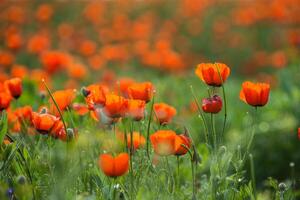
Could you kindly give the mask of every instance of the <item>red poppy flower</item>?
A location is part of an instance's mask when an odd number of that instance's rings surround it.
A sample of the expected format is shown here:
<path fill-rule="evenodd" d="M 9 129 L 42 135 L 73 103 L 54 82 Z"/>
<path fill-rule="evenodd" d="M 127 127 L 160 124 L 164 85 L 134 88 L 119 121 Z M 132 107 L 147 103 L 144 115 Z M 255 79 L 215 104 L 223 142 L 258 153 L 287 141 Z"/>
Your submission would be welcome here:
<path fill-rule="evenodd" d="M 175 153 L 176 149 L 176 142 L 175 144 L 176 138 L 177 136 L 175 132 L 170 130 L 159 130 L 150 136 L 150 139 L 153 147 L 156 154 L 163 156 L 171 155 Z"/>
<path fill-rule="evenodd" d="M 142 100 L 146 102 L 149 102 L 151 99 L 153 95 L 153 90 L 154 92 L 153 86 L 151 82 L 145 82 L 141 83 L 135 83 L 131 84 L 128 88 L 128 94 L 130 98 L 135 99 Z"/>
<path fill-rule="evenodd" d="M 105 96 L 106 99 L 105 106 L 103 109 L 105 115 L 110 118 L 117 118 L 122 117 L 125 115 L 128 105 L 128 100 L 120 96 L 112 94 L 109 94 Z"/>
<path fill-rule="evenodd" d="M 97 84 L 91 84 L 93 85 L 89 85 L 86 89 L 86 99 L 85 99 L 90 110 L 96 109 L 93 107 L 98 106 L 103 107 L 105 104 L 106 99 L 105 96 L 106 92 L 107 94 L 107 90 L 104 86 Z"/>
<path fill-rule="evenodd" d="M 57 122 L 58 120 L 59 122 L 59 118 L 53 115 L 46 113 L 42 113 L 42 114 L 34 112 L 33 111 L 32 118 L 32 122 L 35 129 L 42 134 L 48 134 Z"/>
<path fill-rule="evenodd" d="M 60 120 L 58 120 L 58 122 L 57 120 L 51 129 L 50 135 L 55 138 L 57 138 L 63 141 L 66 141 L 67 139 L 67 135 L 62 121 Z"/>
<path fill-rule="evenodd" d="M 269 98 L 270 86 L 269 84 L 265 83 L 254 83 L 247 81 L 242 84 L 242 89 L 240 93 L 240 99 L 249 105 L 257 107 L 258 106 L 263 106 L 267 104 Z"/>
<path fill-rule="evenodd" d="M 32 110 L 31 106 L 25 106 L 23 107 L 17 108 L 14 112 L 14 113 L 19 120 L 19 121 L 23 122 L 22 121 L 30 122 L 31 124 L 32 118 Z"/>
<path fill-rule="evenodd" d="M 128 99 L 128 103 L 127 112 L 126 111 L 127 116 L 132 118 L 137 121 L 138 121 L 144 118 L 145 107 L 146 105 L 145 101 L 140 100 Z"/>
<path fill-rule="evenodd" d="M 212 86 L 219 87 L 226 81 L 230 73 L 230 68 L 226 65 L 222 63 L 214 63 L 216 64 L 210 63 L 202 63 L 198 65 L 195 71 L 196 75 L 204 82 L 208 85 Z"/>
<path fill-rule="evenodd" d="M 6 81 L 5 80 L 5 85 L 6 85 L 11 95 L 12 96 L 16 99 L 17 99 L 21 96 L 22 92 L 22 80 L 19 78 L 14 78 L 10 79 Z"/>
<path fill-rule="evenodd" d="M 298 138 L 300 141 L 300 126 L 298 129 Z"/>
<path fill-rule="evenodd" d="M 128 170 L 129 168 L 129 155 L 126 153 L 121 153 L 115 157 L 109 154 L 103 154 L 99 156 L 99 166 L 103 173 L 107 176 L 112 177 L 116 177 L 124 175 Z"/>
<path fill-rule="evenodd" d="M 176 138 L 175 144 L 176 146 L 175 155 L 180 156 L 180 155 L 184 155 L 189 151 L 186 148 L 188 148 L 189 149 L 191 145 L 191 139 L 185 135 L 183 134 L 179 135 L 177 135 Z M 187 147 L 185 148 L 185 147 L 181 146 L 184 145 Z"/>
<path fill-rule="evenodd" d="M 222 100 L 220 96 L 216 95 L 212 96 L 214 97 L 206 98 L 205 97 L 202 101 L 202 110 L 206 113 L 217 113 L 221 111 L 222 107 Z"/>
<path fill-rule="evenodd" d="M 128 92 L 128 88 L 134 83 L 136 82 L 132 79 L 128 78 L 123 78 L 121 79 L 120 79 L 118 83 L 116 85 L 116 92 L 120 91 L 123 96 L 127 98 L 129 97 Z"/>
<path fill-rule="evenodd" d="M 0 111 L 2 111 L 8 108 L 12 99 L 11 95 L 9 93 L 5 92 L 0 92 Z"/>
<path fill-rule="evenodd" d="M 155 104 L 154 105 L 154 111 L 157 118 L 160 124 L 166 124 L 170 123 L 172 119 L 176 114 L 177 112 L 175 108 L 167 104 L 163 103 L 157 103 Z"/>
<path fill-rule="evenodd" d="M 67 107 L 71 105 L 72 101 L 75 99 L 76 95 L 76 94 L 75 90 L 69 89 L 67 90 L 60 90 L 53 93 L 52 95 L 61 111 L 63 111 L 68 108 Z M 48 101 L 50 101 L 50 112 L 57 116 L 59 116 L 59 113 L 52 99 L 52 98 Z"/>

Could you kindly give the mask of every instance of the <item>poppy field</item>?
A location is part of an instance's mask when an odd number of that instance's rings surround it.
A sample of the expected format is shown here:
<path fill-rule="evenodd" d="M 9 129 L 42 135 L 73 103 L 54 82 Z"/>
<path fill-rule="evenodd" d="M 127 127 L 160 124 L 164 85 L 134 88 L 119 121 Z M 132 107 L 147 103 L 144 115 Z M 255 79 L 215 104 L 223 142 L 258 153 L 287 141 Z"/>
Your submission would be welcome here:
<path fill-rule="evenodd" d="M 36 1 L 32 0 L 22 1 L 0 0 L 0 200 L 153 200 L 293 200 L 300 199 L 300 0 L 144 0 Z"/>

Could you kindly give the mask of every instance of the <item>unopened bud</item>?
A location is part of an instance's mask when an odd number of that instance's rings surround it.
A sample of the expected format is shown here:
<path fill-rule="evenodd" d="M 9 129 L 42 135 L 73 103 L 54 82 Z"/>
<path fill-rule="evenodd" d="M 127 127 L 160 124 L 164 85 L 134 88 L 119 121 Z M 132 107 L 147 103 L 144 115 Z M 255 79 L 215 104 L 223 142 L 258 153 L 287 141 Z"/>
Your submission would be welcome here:
<path fill-rule="evenodd" d="M 81 90 L 81 92 L 85 98 L 86 97 L 92 92 L 85 87 L 82 87 Z"/>

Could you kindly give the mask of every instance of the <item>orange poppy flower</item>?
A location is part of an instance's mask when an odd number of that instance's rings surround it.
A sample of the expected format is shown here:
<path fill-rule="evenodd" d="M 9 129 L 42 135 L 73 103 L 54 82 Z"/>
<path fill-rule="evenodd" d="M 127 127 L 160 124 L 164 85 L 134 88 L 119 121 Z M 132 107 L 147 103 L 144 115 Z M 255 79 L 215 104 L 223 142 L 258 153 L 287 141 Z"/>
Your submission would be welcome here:
<path fill-rule="evenodd" d="M 11 53 L 7 51 L 0 51 L 0 66 L 3 67 L 7 67 L 13 63 L 15 59 L 14 55 Z"/>
<path fill-rule="evenodd" d="M 18 99 L 22 93 L 22 80 L 19 78 L 14 78 L 10 79 L 6 81 L 5 80 L 5 85 L 6 85 L 11 95 L 16 99 Z"/>
<path fill-rule="evenodd" d="M 84 104 L 77 103 L 73 103 L 72 108 L 77 114 L 81 116 L 87 114 L 89 111 L 88 107 Z"/>
<path fill-rule="evenodd" d="M 23 120 L 27 121 L 31 123 L 32 119 L 32 110 L 31 106 L 26 106 L 18 108 L 14 111 L 14 113 L 17 117 L 20 120 L 18 121 L 23 121 Z"/>
<path fill-rule="evenodd" d="M 106 98 L 105 95 L 107 93 L 107 89 L 102 85 L 96 84 L 92 84 L 87 87 L 85 91 L 86 93 L 84 94 L 86 102 L 89 108 L 89 109 L 93 110 L 95 106 L 101 106 L 101 107 L 105 105 Z"/>
<path fill-rule="evenodd" d="M 298 129 L 298 138 L 300 141 L 300 126 Z"/>
<path fill-rule="evenodd" d="M 146 141 L 145 137 L 138 132 L 134 132 L 132 133 L 133 135 L 132 139 L 133 145 L 133 150 L 139 149 L 140 148 L 144 146 L 146 142 Z M 131 146 L 131 136 L 129 132 L 127 135 L 127 142 L 126 140 L 128 148 L 132 147 Z M 118 136 L 119 139 L 124 142 L 125 140 L 124 134 L 123 133 L 119 133 Z"/>
<path fill-rule="evenodd" d="M 79 52 L 84 56 L 90 56 L 94 54 L 96 50 L 96 43 L 91 40 L 86 40 L 82 41 L 79 47 Z"/>
<path fill-rule="evenodd" d="M 6 38 L 6 43 L 7 47 L 13 50 L 17 50 L 22 46 L 23 40 L 20 34 L 16 33 L 12 33 L 14 34 L 9 34 Z"/>
<path fill-rule="evenodd" d="M 64 111 L 72 102 L 75 99 L 76 95 L 75 90 L 69 89 L 65 90 L 60 90 L 53 93 L 52 95 L 54 98 L 57 104 L 61 111 Z M 50 112 L 57 116 L 59 116 L 59 113 L 51 97 L 50 102 Z"/>
<path fill-rule="evenodd" d="M 159 130 L 150 136 L 150 139 L 155 153 L 162 156 L 165 156 L 174 154 L 176 150 L 176 138 L 177 136 L 175 132 L 171 130 Z"/>
<path fill-rule="evenodd" d="M 22 78 L 26 77 L 28 73 L 28 69 L 25 66 L 21 65 L 13 65 L 11 69 L 11 76 L 13 77 L 17 77 L 22 79 Z"/>
<path fill-rule="evenodd" d="M 145 107 L 146 105 L 145 101 L 140 100 L 128 99 L 128 105 L 126 115 L 129 117 L 133 118 L 134 120 L 138 121 L 144 118 Z"/>
<path fill-rule="evenodd" d="M 114 157 L 112 155 L 108 154 L 101 154 L 99 157 L 99 161 L 98 163 L 100 168 L 105 175 L 111 177 L 116 177 L 124 175 L 128 170 L 129 168 L 129 155 L 126 153 L 120 153 L 120 154 Z"/>
<path fill-rule="evenodd" d="M 263 106 L 267 104 L 269 98 L 270 86 L 269 84 L 265 83 L 253 83 L 249 81 L 247 81 L 242 84 L 242 89 L 240 93 L 240 99 L 249 105 L 257 107 L 258 106 Z"/>
<path fill-rule="evenodd" d="M 202 63 L 198 65 L 195 71 L 196 75 L 204 82 L 208 85 L 212 86 L 219 87 L 226 81 L 230 73 L 230 68 L 226 65 L 222 63 L 214 63 L 216 64 L 210 63 Z M 219 78 L 221 77 L 222 79 Z"/>
<path fill-rule="evenodd" d="M 151 82 L 145 82 L 141 83 L 134 83 L 128 87 L 128 94 L 130 98 L 135 99 L 144 100 L 142 101 L 148 102 L 150 101 L 153 95 L 154 90 L 153 86 Z"/>
<path fill-rule="evenodd" d="M 48 73 L 52 74 L 66 67 L 70 64 L 71 59 L 69 55 L 65 53 L 58 51 L 49 51 L 44 53 L 43 53 L 41 57 L 41 61 L 44 67 Z"/>
<path fill-rule="evenodd" d="M 186 146 L 189 149 L 191 146 L 191 139 L 185 135 L 183 134 L 179 135 L 177 135 L 176 138 L 175 144 L 176 146 L 175 155 L 180 156 L 180 155 L 184 155 L 189 151 L 184 147 L 182 145 L 182 144 Z"/>
<path fill-rule="evenodd" d="M 36 14 L 37 21 L 38 20 L 41 22 L 45 22 L 49 21 L 49 18 L 50 20 L 53 14 L 53 9 L 51 5 L 49 4 L 44 4 L 40 5 L 37 9 Z"/>
<path fill-rule="evenodd" d="M 44 34 L 37 34 L 35 35 L 34 35 L 30 38 L 29 39 L 27 44 L 27 48 L 28 52 L 36 54 L 38 54 L 44 51 L 49 49 L 50 45 L 50 41 L 49 37 Z"/>
<path fill-rule="evenodd" d="M 135 81 L 133 79 L 127 78 L 123 78 L 121 79 L 120 79 L 118 83 L 116 85 L 116 89 L 117 93 L 119 90 L 123 96 L 127 98 L 129 97 L 128 92 L 129 85 L 130 87 Z"/>
<path fill-rule="evenodd" d="M 60 120 L 58 120 L 58 122 L 57 120 L 51 129 L 50 135 L 55 138 L 61 139 L 62 141 L 66 141 L 67 139 L 67 135 L 62 121 Z"/>
<path fill-rule="evenodd" d="M 167 104 L 163 103 L 155 103 L 154 106 L 154 111 L 157 118 L 160 124 L 166 124 L 170 123 L 172 119 L 176 114 L 177 112 L 175 108 Z"/>
<path fill-rule="evenodd" d="M 2 111 L 8 108 L 12 99 L 11 95 L 9 93 L 5 92 L 0 92 L 0 111 Z"/>
<path fill-rule="evenodd" d="M 32 122 L 35 129 L 42 134 L 48 134 L 57 122 L 58 120 L 59 122 L 59 118 L 53 115 L 46 113 L 42 113 L 42 114 L 34 112 L 33 111 L 32 118 Z"/>
<path fill-rule="evenodd" d="M 120 96 L 112 94 L 109 94 L 105 96 L 106 100 L 104 110 L 103 110 L 105 115 L 111 118 L 117 118 L 122 117 L 125 115 L 128 105 L 128 100 Z"/>
<path fill-rule="evenodd" d="M 68 75 L 72 78 L 78 79 L 82 79 L 86 77 L 87 73 L 87 70 L 85 66 L 79 63 L 74 63 L 70 65 L 69 64 L 68 71 Z"/>

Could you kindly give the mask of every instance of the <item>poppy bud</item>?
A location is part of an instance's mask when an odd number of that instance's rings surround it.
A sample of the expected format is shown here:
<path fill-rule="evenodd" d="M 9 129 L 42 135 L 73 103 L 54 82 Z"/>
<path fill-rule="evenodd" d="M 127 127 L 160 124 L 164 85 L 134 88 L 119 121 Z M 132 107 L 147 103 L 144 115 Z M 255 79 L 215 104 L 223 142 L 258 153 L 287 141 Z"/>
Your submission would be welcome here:
<path fill-rule="evenodd" d="M 202 100 L 202 110 L 206 113 L 213 113 L 215 114 L 221 111 L 222 107 L 222 100 L 220 96 L 216 95 L 215 95 L 212 97 L 206 98 Z"/>
<path fill-rule="evenodd" d="M 75 138 L 74 130 L 71 128 L 67 128 L 67 137 L 70 141 L 71 140 L 74 138 Z"/>
<path fill-rule="evenodd" d="M 82 87 L 81 90 L 81 92 L 85 98 L 86 97 L 92 92 L 85 87 Z"/>
<path fill-rule="evenodd" d="M 13 78 L 6 81 L 7 88 L 8 86 L 9 91 L 14 98 L 17 99 L 19 98 L 22 93 L 22 80 L 19 78 Z"/>

